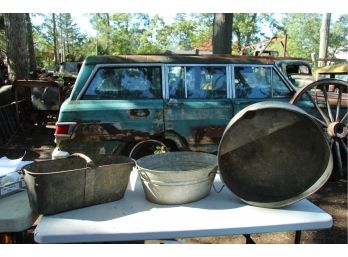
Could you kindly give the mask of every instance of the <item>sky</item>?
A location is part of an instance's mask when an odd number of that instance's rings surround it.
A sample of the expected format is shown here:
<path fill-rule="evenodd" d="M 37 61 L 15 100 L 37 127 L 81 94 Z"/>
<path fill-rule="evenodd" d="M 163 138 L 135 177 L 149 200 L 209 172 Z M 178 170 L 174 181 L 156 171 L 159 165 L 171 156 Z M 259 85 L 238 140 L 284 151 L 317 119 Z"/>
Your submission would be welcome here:
<path fill-rule="evenodd" d="M 79 26 L 81 30 L 81 32 L 87 34 L 91 36 L 96 36 L 97 32 L 93 29 L 89 21 L 88 13 L 85 13 L 71 12 L 72 17 L 74 20 Z M 159 14 L 164 20 L 166 24 L 169 24 L 174 20 L 176 13 L 167 13 L 161 14 L 163 13 L 148 12 L 149 16 L 151 17 L 155 15 L 155 14 Z M 35 16 L 37 17 L 32 17 L 32 21 L 34 25 L 38 25 L 42 23 L 43 21 L 43 17 L 41 16 Z"/>
<path fill-rule="evenodd" d="M 89 23 L 89 18 L 86 14 L 78 13 L 72 13 L 72 16 L 77 24 L 80 26 L 81 30 L 81 32 L 86 33 L 92 36 L 94 36 L 96 35 L 96 31 L 92 28 L 90 22 Z M 175 17 L 175 13 L 170 13 L 164 14 L 158 13 L 164 20 L 166 24 L 170 24 L 174 19 Z M 149 12 L 150 17 L 154 16 L 157 13 L 151 12 Z"/>
<path fill-rule="evenodd" d="M 176 13 L 219 13 L 223 12 L 246 13 L 250 12 L 269 13 L 332 13 L 333 18 L 338 16 L 343 11 L 342 6 L 343 0 L 252 0 L 248 0 L 244 5 L 242 0 L 151 0 L 61 0 L 57 1 L 47 0 L 1 0 L 1 12 L 15 12 L 38 13 L 72 13 L 75 20 L 79 25 L 82 32 L 87 32 L 91 35 L 97 34 L 92 29 L 89 23 L 88 17 L 83 13 L 95 13 L 99 12 L 116 13 L 147 13 L 151 15 L 158 14 L 168 23 L 172 21 Z M 348 8 L 345 12 L 348 13 Z"/>
<path fill-rule="evenodd" d="M 112 12 L 154 13 L 155 12 L 167 15 L 175 13 L 188 13 L 192 12 L 201 13 L 211 13 L 232 12 L 236 13 L 245 12 L 255 12 L 278 13 L 294 12 L 301 13 L 322 13 L 327 12 L 332 13 L 346 10 L 342 8 L 343 0 L 259 0 L 250 0 L 246 1 L 236 0 L 168 0 L 61 0 L 57 1 L 47 0 L 1 0 L 1 12 L 19 12 L 32 13 L 43 12 L 70 13 L 77 12 L 81 13 Z"/>

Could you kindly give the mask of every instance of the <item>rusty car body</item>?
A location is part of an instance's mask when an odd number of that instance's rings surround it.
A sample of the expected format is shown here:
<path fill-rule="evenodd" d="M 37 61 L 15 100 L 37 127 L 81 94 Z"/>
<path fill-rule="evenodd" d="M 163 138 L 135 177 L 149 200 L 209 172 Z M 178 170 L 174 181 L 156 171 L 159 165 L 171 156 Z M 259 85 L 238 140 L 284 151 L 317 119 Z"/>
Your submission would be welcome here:
<path fill-rule="evenodd" d="M 313 80 L 316 81 L 326 79 L 337 79 L 342 80 L 348 82 L 348 63 L 340 63 L 338 64 L 320 67 L 314 70 L 313 75 Z M 334 85 L 329 85 L 326 90 L 329 103 L 332 107 L 337 105 L 337 102 L 339 91 Z M 317 98 L 319 102 L 324 103 L 326 100 L 322 90 L 312 89 L 310 92 L 313 98 Z M 341 92 L 341 97 L 340 101 L 342 106 L 346 108 L 348 107 L 348 94 L 347 89 Z"/>
<path fill-rule="evenodd" d="M 308 61 L 300 59 L 281 59 L 276 61 L 276 66 L 281 69 L 281 70 L 288 78 L 291 81 L 295 87 L 300 88 L 306 86 L 311 83 L 313 82 L 313 78 L 312 69 Z"/>
<path fill-rule="evenodd" d="M 41 126 L 46 125 L 48 120 L 49 120 L 48 116 L 57 116 L 60 108 L 64 100 L 63 90 L 61 86 L 55 81 L 34 80 L 15 80 L 13 83 L 13 90 L 15 95 L 16 109 L 16 113 L 17 122 L 20 123 L 19 116 L 19 105 L 21 99 L 25 100 L 26 105 L 27 105 L 25 109 L 29 116 L 29 120 L 33 123 Z"/>
<path fill-rule="evenodd" d="M 272 58 L 263 57 L 199 55 L 127 55 L 125 56 L 91 56 L 86 58 L 82 66 L 70 96 L 61 107 L 56 127 L 55 138 L 57 146 L 51 157 L 55 158 L 64 157 L 76 151 L 88 154 L 107 154 L 111 153 L 128 154 L 137 142 L 156 139 L 171 149 L 209 152 L 215 153 L 224 130 L 231 118 L 246 106 L 261 101 L 272 100 L 288 102 L 295 92 L 295 88 L 278 68 L 277 69 Z"/>

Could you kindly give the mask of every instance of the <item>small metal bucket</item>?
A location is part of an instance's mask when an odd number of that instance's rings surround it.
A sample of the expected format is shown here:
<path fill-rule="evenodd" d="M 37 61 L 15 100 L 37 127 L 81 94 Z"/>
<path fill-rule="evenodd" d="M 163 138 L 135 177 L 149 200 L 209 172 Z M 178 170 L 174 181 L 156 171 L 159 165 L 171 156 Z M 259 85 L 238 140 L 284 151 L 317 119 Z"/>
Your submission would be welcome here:
<path fill-rule="evenodd" d="M 221 178 L 228 188 L 242 200 L 248 204 L 263 207 L 281 207 L 291 204 L 308 196 L 318 190 L 329 179 L 333 164 L 330 148 L 321 128 L 306 112 L 296 106 L 279 102 L 261 102 L 247 107 L 238 113 L 228 124 L 220 142 L 218 154 L 218 164 Z"/>
<path fill-rule="evenodd" d="M 137 167 L 145 193 L 146 199 L 152 202 L 160 204 L 183 204 L 199 200 L 207 196 L 209 193 L 217 171 L 217 157 L 212 154 L 197 152 L 169 152 L 143 157 L 137 160 Z"/>
<path fill-rule="evenodd" d="M 24 175 L 24 179 L 27 185 L 27 191 L 29 200 L 31 207 L 36 213 L 45 214 L 53 214 L 64 211 L 117 200 L 122 199 L 129 181 L 130 174 L 135 164 L 133 160 L 125 156 L 109 155 L 101 155 L 91 156 L 92 159 L 82 154 L 73 154 L 72 156 L 62 159 L 52 160 L 37 162 L 24 166 L 22 170 Z"/>

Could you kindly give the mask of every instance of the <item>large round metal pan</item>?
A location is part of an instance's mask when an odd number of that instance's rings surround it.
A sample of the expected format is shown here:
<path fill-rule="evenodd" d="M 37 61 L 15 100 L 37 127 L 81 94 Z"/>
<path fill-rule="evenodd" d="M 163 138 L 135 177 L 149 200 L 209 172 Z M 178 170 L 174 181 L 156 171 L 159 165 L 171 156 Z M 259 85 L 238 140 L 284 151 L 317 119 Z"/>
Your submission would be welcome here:
<path fill-rule="evenodd" d="M 251 205 L 272 208 L 286 206 L 304 198 L 318 190 L 330 177 L 333 165 L 331 152 L 323 129 L 304 111 L 298 107 L 287 103 L 266 101 L 248 106 L 237 114 L 228 124 L 221 139 L 218 152 L 218 165 L 223 182 L 229 189 L 243 201 Z"/>

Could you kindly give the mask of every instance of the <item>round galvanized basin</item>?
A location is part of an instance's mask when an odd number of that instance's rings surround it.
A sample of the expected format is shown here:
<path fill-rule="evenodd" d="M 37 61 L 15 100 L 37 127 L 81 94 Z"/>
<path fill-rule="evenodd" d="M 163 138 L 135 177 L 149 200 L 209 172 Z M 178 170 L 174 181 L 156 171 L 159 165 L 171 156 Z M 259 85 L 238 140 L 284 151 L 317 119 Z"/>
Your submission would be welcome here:
<path fill-rule="evenodd" d="M 207 196 L 209 193 L 216 174 L 217 166 L 217 157 L 212 154 L 196 152 L 168 152 L 165 153 L 147 156 L 137 160 L 137 167 L 141 180 L 146 198 L 149 201 L 160 204 L 183 204 L 199 200 Z"/>
<path fill-rule="evenodd" d="M 306 197 L 318 190 L 328 179 L 331 173 L 333 164 L 331 152 L 327 140 L 318 124 L 300 108 L 287 103 L 275 102 L 261 102 L 247 107 L 240 112 L 230 121 L 225 130 L 220 143 L 218 153 L 218 165 L 223 182 L 229 189 L 243 201 L 251 205 L 270 208 L 286 206 Z"/>

